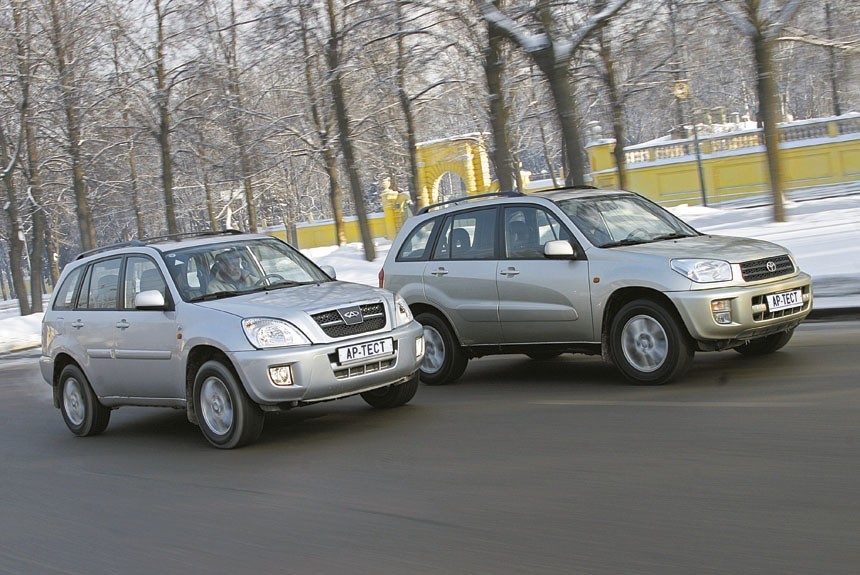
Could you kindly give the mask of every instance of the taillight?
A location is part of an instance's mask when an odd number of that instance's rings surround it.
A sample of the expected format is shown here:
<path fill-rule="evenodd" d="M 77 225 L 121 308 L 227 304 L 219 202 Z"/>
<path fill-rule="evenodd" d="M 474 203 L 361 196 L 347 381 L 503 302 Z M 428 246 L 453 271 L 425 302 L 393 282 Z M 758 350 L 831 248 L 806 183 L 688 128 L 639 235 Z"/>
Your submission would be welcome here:
<path fill-rule="evenodd" d="M 384 269 L 380 269 L 380 270 L 378 274 L 378 283 L 380 288 L 384 288 Z"/>

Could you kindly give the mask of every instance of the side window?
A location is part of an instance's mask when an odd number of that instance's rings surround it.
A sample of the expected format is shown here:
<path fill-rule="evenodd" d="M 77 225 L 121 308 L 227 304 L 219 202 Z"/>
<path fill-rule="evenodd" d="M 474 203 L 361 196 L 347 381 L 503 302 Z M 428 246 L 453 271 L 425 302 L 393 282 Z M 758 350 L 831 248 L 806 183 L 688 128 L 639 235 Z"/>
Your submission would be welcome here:
<path fill-rule="evenodd" d="M 494 259 L 495 255 L 494 243 L 495 233 L 496 211 L 494 207 L 489 209 L 475 210 L 461 213 L 447 219 L 444 226 L 433 259 L 478 260 Z"/>
<path fill-rule="evenodd" d="M 530 206 L 518 206 L 516 207 L 505 208 L 505 241 L 506 257 L 513 259 L 542 259 L 544 246 L 547 242 L 559 239 L 570 241 L 571 236 L 564 226 L 550 213 L 542 209 Z"/>
<path fill-rule="evenodd" d="M 125 284 L 123 309 L 134 309 L 134 304 L 135 296 L 142 291 L 158 290 L 166 299 L 167 295 L 166 285 L 160 271 L 154 261 L 145 257 L 132 256 L 126 259 L 126 267 L 124 279 Z"/>
<path fill-rule="evenodd" d="M 53 310 L 68 310 L 73 309 L 75 302 L 75 296 L 77 292 L 77 288 L 82 274 L 85 267 L 81 266 L 70 272 L 64 281 L 57 290 L 57 295 L 54 302 Z"/>
<path fill-rule="evenodd" d="M 85 286 L 85 291 L 82 291 L 82 296 L 78 306 L 79 309 L 117 309 L 118 303 L 119 272 L 122 259 L 117 257 L 112 259 L 99 261 L 90 266 Z"/>
<path fill-rule="evenodd" d="M 397 255 L 397 261 L 419 261 L 427 259 L 428 242 L 432 236 L 432 231 L 439 221 L 439 217 L 425 222 L 412 231 L 406 239 Z"/>

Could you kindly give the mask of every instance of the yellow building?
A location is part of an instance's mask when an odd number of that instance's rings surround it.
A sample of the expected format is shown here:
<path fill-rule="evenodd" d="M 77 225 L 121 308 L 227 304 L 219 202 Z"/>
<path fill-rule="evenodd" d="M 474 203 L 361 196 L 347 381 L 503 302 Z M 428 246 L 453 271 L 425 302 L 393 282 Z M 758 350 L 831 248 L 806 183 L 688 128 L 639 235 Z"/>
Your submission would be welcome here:
<path fill-rule="evenodd" d="M 860 114 L 853 113 L 836 117 L 780 124 L 780 151 L 786 189 L 833 184 L 860 180 Z M 699 155 L 707 200 L 714 203 L 767 192 L 769 188 L 766 162 L 761 130 L 751 129 L 720 133 L 708 133 L 706 126 L 698 138 Z M 664 205 L 702 202 L 702 197 L 696 152 L 696 140 L 690 139 L 661 141 L 625 147 L 626 173 L 626 187 Z M 617 173 L 613 153 L 615 140 L 599 140 L 587 146 L 593 183 L 600 188 L 617 188 Z"/>
<path fill-rule="evenodd" d="M 708 204 L 765 193 L 769 189 L 761 130 L 753 128 L 718 132 L 715 128 L 704 126 L 698 138 L 652 142 L 626 147 L 627 179 L 626 187 L 664 205 L 702 202 L 699 169 L 700 165 Z M 786 189 L 799 188 L 860 180 L 860 114 L 853 113 L 836 117 L 785 123 L 780 126 L 781 142 L 780 147 Z M 485 134 L 476 133 L 418 144 L 418 175 L 420 206 L 438 201 L 439 183 L 445 174 L 452 172 L 462 177 L 468 196 L 497 190 L 497 183 L 491 181 Z M 368 216 L 373 237 L 392 239 L 413 208 L 408 195 L 391 190 L 383 181 L 381 195 L 385 213 Z M 587 146 L 592 184 L 602 188 L 618 187 L 617 171 L 613 154 L 615 140 L 597 140 Z M 300 223 L 296 227 L 297 248 L 336 245 L 333 220 Z M 358 223 L 354 217 L 345 220 L 347 242 L 361 241 Z M 523 173 L 527 192 L 553 187 L 551 182 L 529 182 L 528 174 Z M 286 239 L 284 226 L 266 229 L 271 234 Z"/>

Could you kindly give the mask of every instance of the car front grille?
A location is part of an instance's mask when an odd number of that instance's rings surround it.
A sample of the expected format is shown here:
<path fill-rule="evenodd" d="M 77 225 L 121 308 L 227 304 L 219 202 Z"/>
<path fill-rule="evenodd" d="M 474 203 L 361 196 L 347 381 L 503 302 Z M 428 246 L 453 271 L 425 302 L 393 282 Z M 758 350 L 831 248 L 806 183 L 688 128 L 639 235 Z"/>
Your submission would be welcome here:
<path fill-rule="evenodd" d="M 758 281 L 791 274 L 795 271 L 794 265 L 788 255 L 782 255 L 768 258 L 740 263 L 740 266 L 743 279 L 748 282 Z"/>
<path fill-rule="evenodd" d="M 757 322 L 781 318 L 788 318 L 804 312 L 808 310 L 810 305 L 810 286 L 806 285 L 801 288 L 802 292 L 802 302 L 800 306 L 785 309 L 772 312 L 767 309 L 766 295 L 753 296 L 752 303 L 753 320 Z"/>
<path fill-rule="evenodd" d="M 326 335 L 333 338 L 340 338 L 353 336 L 381 329 L 386 326 L 385 308 L 382 303 L 360 305 L 363 322 L 351 325 L 347 324 L 336 309 L 313 314 L 312 318 L 320 325 Z"/>
<path fill-rule="evenodd" d="M 340 367 L 333 370 L 335 378 L 340 380 L 385 370 L 395 366 L 395 360 L 391 358 L 380 361 L 373 362 L 366 364 L 348 367 Z"/>

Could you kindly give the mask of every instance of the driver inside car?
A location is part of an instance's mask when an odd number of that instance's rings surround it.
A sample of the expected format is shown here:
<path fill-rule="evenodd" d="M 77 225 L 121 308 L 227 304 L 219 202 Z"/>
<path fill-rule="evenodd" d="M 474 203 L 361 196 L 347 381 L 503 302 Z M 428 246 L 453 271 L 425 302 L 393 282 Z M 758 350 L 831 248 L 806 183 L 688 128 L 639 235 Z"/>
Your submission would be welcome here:
<path fill-rule="evenodd" d="M 236 291 L 246 290 L 255 287 L 260 277 L 248 270 L 247 263 L 238 252 L 231 250 L 217 255 L 212 270 L 212 278 L 209 282 L 208 287 L 209 293 Z"/>

